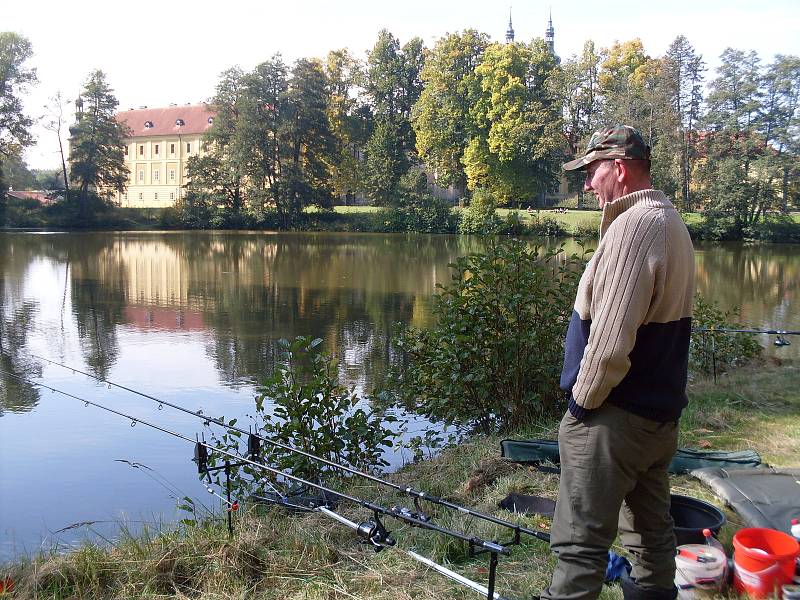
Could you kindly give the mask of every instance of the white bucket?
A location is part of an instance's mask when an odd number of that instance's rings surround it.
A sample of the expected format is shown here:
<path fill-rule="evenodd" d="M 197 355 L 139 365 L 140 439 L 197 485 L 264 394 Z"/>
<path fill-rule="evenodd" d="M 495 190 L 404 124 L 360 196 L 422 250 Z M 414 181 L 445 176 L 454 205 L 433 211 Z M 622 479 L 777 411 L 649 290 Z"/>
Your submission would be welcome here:
<path fill-rule="evenodd" d="M 727 566 L 727 558 L 722 550 L 705 544 L 688 544 L 677 547 L 679 552 L 676 558 L 676 571 L 675 584 L 679 591 L 678 598 L 685 600 L 691 600 L 702 597 L 696 592 L 720 590 L 725 582 Z M 701 558 L 698 561 L 695 556 Z M 685 553 L 681 554 L 682 549 Z"/>

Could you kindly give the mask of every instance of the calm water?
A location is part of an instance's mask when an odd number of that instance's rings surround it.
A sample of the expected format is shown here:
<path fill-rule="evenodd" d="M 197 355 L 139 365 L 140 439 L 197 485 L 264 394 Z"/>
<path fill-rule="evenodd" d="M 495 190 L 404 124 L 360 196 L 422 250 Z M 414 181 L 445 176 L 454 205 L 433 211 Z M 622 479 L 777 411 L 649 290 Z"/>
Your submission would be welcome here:
<path fill-rule="evenodd" d="M 175 497 L 186 495 L 214 504 L 197 480 L 189 444 L 64 397 L 21 382 L 11 375 L 28 377 L 73 394 L 161 424 L 193 438 L 200 429 L 198 420 L 68 371 L 34 359 L 40 355 L 210 415 L 242 416 L 252 409 L 256 381 L 272 367 L 277 339 L 299 335 L 319 336 L 339 359 L 342 380 L 364 392 L 380 386 L 391 355 L 391 330 L 396 321 L 427 327 L 436 283 L 449 281 L 448 262 L 482 246 L 478 239 L 454 236 L 343 234 L 95 233 L 91 234 L 0 234 L 0 560 L 55 544 L 66 545 L 91 535 L 112 535 L 121 519 L 132 523 L 175 519 Z M 800 247 L 746 245 L 697 246 L 698 290 L 725 308 L 742 307 L 742 320 L 752 326 L 800 329 Z M 798 356 L 799 340 L 775 353 Z M 396 455 L 389 458 L 396 466 L 404 457 Z M 66 530 L 71 524 L 93 522 Z"/>

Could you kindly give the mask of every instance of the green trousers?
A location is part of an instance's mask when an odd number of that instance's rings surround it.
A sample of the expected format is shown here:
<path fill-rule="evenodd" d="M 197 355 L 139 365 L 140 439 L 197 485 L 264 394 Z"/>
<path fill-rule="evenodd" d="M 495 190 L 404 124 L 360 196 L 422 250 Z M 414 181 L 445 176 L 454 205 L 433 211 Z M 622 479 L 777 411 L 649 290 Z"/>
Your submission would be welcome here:
<path fill-rule="evenodd" d="M 672 589 L 674 585 L 676 545 L 670 513 L 670 491 L 667 468 L 677 448 L 677 423 L 660 423 L 637 416 L 611 404 L 606 404 L 591 412 L 584 421 L 578 421 L 567 411 L 559 427 L 559 446 L 561 469 L 559 493 L 551 533 L 551 547 L 558 560 L 549 588 L 540 597 L 551 600 L 592 600 L 598 598 L 604 579 L 608 552 L 618 532 L 622 545 L 629 551 L 633 569 L 631 575 L 639 586 L 661 590 Z"/>

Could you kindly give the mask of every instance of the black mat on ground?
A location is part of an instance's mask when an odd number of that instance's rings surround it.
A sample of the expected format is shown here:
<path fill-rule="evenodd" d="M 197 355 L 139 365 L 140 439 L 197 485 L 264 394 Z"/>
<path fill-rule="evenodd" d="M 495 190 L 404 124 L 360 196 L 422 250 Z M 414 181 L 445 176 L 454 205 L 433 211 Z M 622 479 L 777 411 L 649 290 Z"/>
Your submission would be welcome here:
<path fill-rule="evenodd" d="M 704 450 L 689 448 L 680 448 L 676 453 L 669 467 L 669 471 L 674 474 L 684 474 L 694 470 L 708 467 L 737 468 L 757 467 L 762 465 L 761 457 L 755 450 L 729 451 Z M 501 441 L 501 456 L 516 462 L 539 464 L 546 463 L 559 464 L 559 455 L 558 444 L 556 440 L 537 439 L 529 440 L 517 440 L 507 439 Z"/>
<path fill-rule="evenodd" d="M 555 501 L 550 499 L 536 496 L 532 496 L 515 493 L 512 493 L 498 503 L 500 507 L 515 513 L 534 515 L 539 515 L 552 518 L 555 510 Z"/>
<path fill-rule="evenodd" d="M 693 470 L 690 474 L 709 486 L 719 498 L 727 503 L 750 527 L 766 527 L 790 533 L 791 519 L 800 517 L 800 469 L 779 469 L 768 467 L 760 467 L 754 469 L 706 468 Z"/>

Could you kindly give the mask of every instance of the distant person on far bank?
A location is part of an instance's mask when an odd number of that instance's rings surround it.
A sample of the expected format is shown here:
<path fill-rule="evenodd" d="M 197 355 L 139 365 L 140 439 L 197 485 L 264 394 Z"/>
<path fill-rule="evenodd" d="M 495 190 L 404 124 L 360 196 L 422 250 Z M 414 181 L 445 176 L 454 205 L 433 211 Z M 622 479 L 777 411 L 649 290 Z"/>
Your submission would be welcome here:
<path fill-rule="evenodd" d="M 550 585 L 540 597 L 551 600 L 595 600 L 599 595 L 604 579 L 608 552 L 618 532 L 622 545 L 631 553 L 632 573 L 621 581 L 625 600 L 672 600 L 678 596 L 674 583 L 676 544 L 670 512 L 670 489 L 667 468 L 677 448 L 678 419 L 687 403 L 686 388 L 692 302 L 695 288 L 693 245 L 680 215 L 662 191 L 651 189 L 650 149 L 638 131 L 629 126 L 619 125 L 596 132 L 590 139 L 585 155 L 562 166 L 566 170 L 585 170 L 584 190 L 595 194 L 602 212 L 599 244 L 581 278 L 566 341 L 561 386 L 569 396 L 568 408 L 558 429 L 561 470 L 559 493 L 551 534 L 551 546 L 558 560 Z"/>

